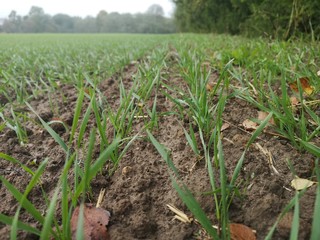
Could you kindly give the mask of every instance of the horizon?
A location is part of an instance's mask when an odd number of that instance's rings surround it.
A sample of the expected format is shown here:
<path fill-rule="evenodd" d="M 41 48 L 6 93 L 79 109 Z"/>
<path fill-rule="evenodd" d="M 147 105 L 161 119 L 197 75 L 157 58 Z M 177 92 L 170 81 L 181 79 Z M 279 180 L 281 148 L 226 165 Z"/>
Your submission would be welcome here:
<path fill-rule="evenodd" d="M 22 2 L 22 4 L 20 0 L 13 0 L 3 4 L 0 10 L 0 19 L 6 19 L 13 10 L 17 12 L 18 15 L 23 16 L 27 16 L 32 6 L 41 7 L 47 15 L 48 14 L 52 16 L 58 14 L 64 14 L 68 15 L 72 17 L 79 17 L 84 18 L 89 16 L 96 17 L 99 12 L 103 10 L 109 13 L 113 12 L 117 12 L 121 14 L 129 13 L 132 14 L 144 13 L 151 5 L 156 4 L 160 5 L 163 9 L 166 17 L 172 17 L 174 10 L 174 3 L 170 0 L 156 0 L 152 1 L 144 0 L 133 1 L 123 0 L 119 0 L 115 3 L 110 1 L 104 2 L 103 3 L 99 2 L 93 3 L 86 0 L 80 1 L 71 1 L 73 0 L 67 2 L 60 0 L 55 1 L 54 3 L 48 0 L 41 1 L 31 0 L 26 0 Z M 78 7 L 73 7 L 76 5 Z"/>

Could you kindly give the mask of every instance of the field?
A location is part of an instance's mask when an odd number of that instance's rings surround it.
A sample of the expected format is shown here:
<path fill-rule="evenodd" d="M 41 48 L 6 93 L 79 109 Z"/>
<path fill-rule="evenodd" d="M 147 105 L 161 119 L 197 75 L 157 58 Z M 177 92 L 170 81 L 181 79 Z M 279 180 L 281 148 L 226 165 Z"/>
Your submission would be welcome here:
<path fill-rule="evenodd" d="M 44 35 L 0 35 L 0 154 L 0 239 L 80 239 L 91 231 L 98 231 L 94 225 L 88 227 L 86 211 L 85 203 L 99 206 L 111 213 L 107 230 L 109 239 L 320 239 L 320 161 L 320 45 L 316 42 L 282 42 L 265 39 L 249 39 L 224 35 Z M 80 205 L 79 219 L 71 220 L 74 210 Z M 168 208 L 168 203 L 184 213 L 176 213 Z"/>

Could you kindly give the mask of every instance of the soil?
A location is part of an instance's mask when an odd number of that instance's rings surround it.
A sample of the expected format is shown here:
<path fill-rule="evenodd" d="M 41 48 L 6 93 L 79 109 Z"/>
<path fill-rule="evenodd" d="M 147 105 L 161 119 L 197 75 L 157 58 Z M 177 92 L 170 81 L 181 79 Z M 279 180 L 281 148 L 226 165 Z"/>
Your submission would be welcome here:
<path fill-rule="evenodd" d="M 123 158 L 114 174 L 110 176 L 104 169 L 92 182 L 92 196 L 88 198 L 88 202 L 96 203 L 100 190 L 107 189 L 101 207 L 111 212 L 111 216 L 108 231 L 111 239 L 204 239 L 208 238 L 201 227 L 195 222 L 187 224 L 173 219 L 174 213 L 169 210 L 166 204 L 172 204 L 189 215 L 191 214 L 179 197 L 172 185 L 167 165 L 147 138 L 138 138 L 131 146 Z M 229 217 L 231 222 L 244 224 L 257 231 L 257 239 L 263 239 L 285 207 L 294 196 L 295 192 L 290 185 L 293 175 L 289 168 L 288 159 L 292 164 L 297 176 L 308 179 L 313 173 L 315 157 L 307 153 L 298 152 L 288 141 L 264 132 L 249 149 L 245 157 L 244 164 L 237 182 L 240 194 L 234 198 L 230 208 Z M 14 131 L 7 128 L 0 132 L 0 151 L 17 159 L 35 171 L 39 163 L 48 157 L 49 162 L 41 179 L 42 184 L 31 191 L 28 198 L 44 214 L 47 207 L 42 195 L 42 191 L 46 192 L 48 199 L 52 196 L 64 164 L 65 152 L 43 128 L 38 119 L 26 106 L 20 110 L 28 112 L 30 117 L 25 123 L 28 135 L 28 142 L 22 146 L 17 139 Z M 189 120 L 181 119 L 174 115 L 166 115 L 159 118 L 159 126 L 152 131 L 155 138 L 170 150 L 172 159 L 180 174 L 183 182 L 187 185 L 213 223 L 216 224 L 213 196 L 201 194 L 210 191 L 210 184 L 205 162 L 197 157 L 187 143 L 182 126 L 189 128 Z M 241 124 L 245 119 L 256 118 L 258 109 L 241 99 L 233 98 L 228 100 L 223 117 L 224 121 L 230 124 L 223 132 L 223 145 L 229 181 L 246 145 L 252 132 L 244 130 Z M 70 85 L 61 85 L 59 91 L 36 97 L 29 103 L 40 116 L 47 122 L 58 118 L 71 128 L 78 92 L 77 87 Z M 114 110 L 119 104 L 119 82 L 121 78 L 127 90 L 131 87 L 139 62 L 128 66 L 122 71 L 101 83 L 100 90 Z M 316 187 L 314 186 L 307 190 L 300 202 L 300 228 L 299 239 L 309 239 L 315 196 Z M 31 176 L 16 165 L 0 158 L 0 174 L 23 193 Z M 2 214 L 13 216 L 19 204 L 1 183 L 0 188 L 1 205 L 0 210 Z M 182 78 L 174 67 L 162 69 L 163 80 L 170 86 L 179 86 L 182 90 L 186 87 Z M 280 223 L 272 239 L 289 239 L 292 213 L 288 213 Z M 163 113 L 175 110 L 175 105 L 160 92 L 157 92 L 157 111 Z M 56 123 L 51 127 L 67 142 L 69 134 L 62 124 Z M 270 167 L 268 158 L 257 144 L 271 152 L 277 173 Z M 9 239 L 10 227 L 0 224 L 0 239 Z M 20 220 L 37 226 L 36 221 L 22 210 Z M 144 118 L 138 119 L 133 123 L 134 134 L 144 126 Z M 34 239 L 35 235 L 19 232 L 19 239 Z M 99 141 L 97 141 L 94 157 L 99 157 Z M 147 104 L 152 106 L 154 93 L 153 94 Z M 89 126 L 93 127 L 94 123 L 90 119 Z M 84 110 L 88 104 L 87 99 L 84 104 Z M 214 72 L 213 79 L 219 76 Z M 6 109 L 5 115 L 11 113 Z M 90 132 L 86 132 L 86 140 Z"/>

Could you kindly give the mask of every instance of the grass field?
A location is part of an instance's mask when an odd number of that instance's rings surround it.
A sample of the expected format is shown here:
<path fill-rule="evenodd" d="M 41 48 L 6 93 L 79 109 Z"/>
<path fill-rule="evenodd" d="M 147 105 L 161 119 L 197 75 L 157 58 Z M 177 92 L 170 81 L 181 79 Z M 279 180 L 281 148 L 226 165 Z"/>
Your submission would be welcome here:
<path fill-rule="evenodd" d="M 5 239 L 76 239 L 85 239 L 90 227 L 81 213 L 85 212 L 83 203 L 99 204 L 101 208 L 111 212 L 108 235 L 114 239 L 320 239 L 320 161 L 320 46 L 318 42 L 282 42 L 260 39 L 249 39 L 224 35 L 44 35 L 0 35 L 0 195 L 2 200 L 0 218 L 0 234 Z M 79 221 L 70 220 L 74 209 L 81 205 Z M 166 205 L 171 204 L 186 214 L 178 213 L 174 221 L 175 214 Z M 103 200 L 98 200 L 99 193 L 104 189 Z"/>

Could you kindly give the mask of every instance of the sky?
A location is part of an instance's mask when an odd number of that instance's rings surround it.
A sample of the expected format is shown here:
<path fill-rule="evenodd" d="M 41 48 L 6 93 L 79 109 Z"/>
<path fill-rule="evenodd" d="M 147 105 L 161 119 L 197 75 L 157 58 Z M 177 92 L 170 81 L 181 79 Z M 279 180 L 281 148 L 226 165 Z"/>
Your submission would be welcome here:
<path fill-rule="evenodd" d="M 166 16 L 169 16 L 173 14 L 173 9 L 174 5 L 171 0 L 2 0 L 0 6 L 0 18 L 7 18 L 11 11 L 14 10 L 16 11 L 18 15 L 27 15 L 31 7 L 31 6 L 35 6 L 40 7 L 48 14 L 53 15 L 59 13 L 63 13 L 67 14 L 71 16 L 78 16 L 82 17 L 91 16 L 96 16 L 100 10 L 104 10 L 108 12 L 131 13 L 142 13 L 146 11 L 150 5 L 155 4 L 161 5 L 164 10 Z"/>

